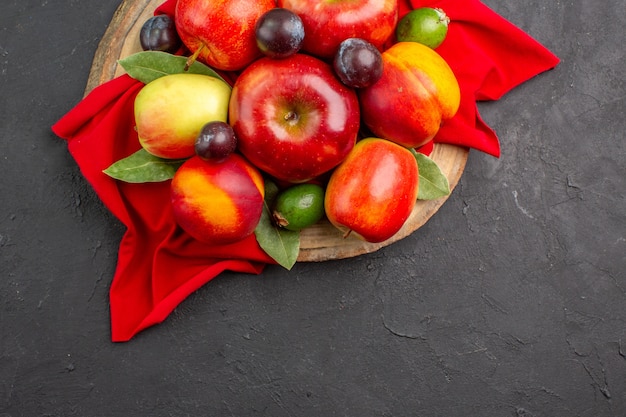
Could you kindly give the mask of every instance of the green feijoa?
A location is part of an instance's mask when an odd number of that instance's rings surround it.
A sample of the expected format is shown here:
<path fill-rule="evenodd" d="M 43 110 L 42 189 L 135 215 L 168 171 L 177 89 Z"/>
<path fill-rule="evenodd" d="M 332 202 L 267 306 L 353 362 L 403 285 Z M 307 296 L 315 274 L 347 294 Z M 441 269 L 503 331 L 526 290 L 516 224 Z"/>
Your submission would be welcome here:
<path fill-rule="evenodd" d="M 324 215 L 324 190 L 320 185 L 307 183 L 292 186 L 280 192 L 276 198 L 272 214 L 275 224 L 289 230 L 298 231 L 317 223 Z"/>
<path fill-rule="evenodd" d="M 407 41 L 420 43 L 435 49 L 444 41 L 448 31 L 448 27 L 450 20 L 444 11 L 439 8 L 422 7 L 409 11 L 398 23 L 396 29 L 396 37 L 399 42 L 403 42 Z"/>

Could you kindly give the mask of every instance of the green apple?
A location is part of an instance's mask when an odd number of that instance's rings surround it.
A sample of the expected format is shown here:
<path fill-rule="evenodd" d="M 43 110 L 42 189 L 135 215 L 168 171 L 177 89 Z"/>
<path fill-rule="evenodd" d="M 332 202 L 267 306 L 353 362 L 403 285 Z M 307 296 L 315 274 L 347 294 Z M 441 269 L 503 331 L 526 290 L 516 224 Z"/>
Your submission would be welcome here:
<path fill-rule="evenodd" d="M 181 159 L 193 156 L 195 151 L 194 147 L 197 136 L 204 125 L 212 121 L 227 121 L 229 102 L 232 88 L 225 82 L 218 78 L 200 74 L 178 73 L 163 76 L 145 85 L 136 96 L 134 103 L 135 124 L 141 146 L 148 152 L 158 157 L 170 159 Z"/>

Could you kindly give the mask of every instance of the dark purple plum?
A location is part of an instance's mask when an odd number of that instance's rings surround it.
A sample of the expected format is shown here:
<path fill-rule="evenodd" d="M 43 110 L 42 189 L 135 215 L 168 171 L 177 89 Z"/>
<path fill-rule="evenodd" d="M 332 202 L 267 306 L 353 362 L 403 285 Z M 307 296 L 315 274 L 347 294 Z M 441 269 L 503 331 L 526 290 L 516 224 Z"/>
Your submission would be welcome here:
<path fill-rule="evenodd" d="M 175 26 L 174 20 L 167 15 L 157 15 L 148 19 L 143 25 L 140 31 L 140 43 L 143 50 L 158 51 L 174 53 L 181 47 L 182 43 Z"/>
<path fill-rule="evenodd" d="M 225 159 L 237 148 L 237 140 L 234 131 L 230 125 L 221 121 L 212 121 L 203 126 L 195 142 L 195 153 L 201 158 L 205 160 L 220 161 Z"/>
<path fill-rule="evenodd" d="M 370 86 L 381 78 L 383 70 L 383 60 L 380 52 L 372 43 L 360 38 L 348 38 L 341 43 L 334 57 L 333 64 L 334 70 L 341 82 L 350 87 L 357 88 L 362 88 Z"/>
<path fill-rule="evenodd" d="M 263 14 L 258 20 L 255 27 L 255 33 L 257 45 L 263 54 L 271 58 L 279 59 L 287 57 L 292 55 L 299 51 L 305 36 L 303 23 L 299 16 L 290 10 L 283 8 L 274 8 Z"/>

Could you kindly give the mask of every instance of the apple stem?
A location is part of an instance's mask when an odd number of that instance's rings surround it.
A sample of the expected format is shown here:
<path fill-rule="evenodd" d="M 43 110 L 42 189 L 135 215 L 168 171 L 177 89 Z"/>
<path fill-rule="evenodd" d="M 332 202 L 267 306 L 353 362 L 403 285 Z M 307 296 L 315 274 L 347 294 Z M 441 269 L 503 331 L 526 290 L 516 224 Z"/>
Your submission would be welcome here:
<path fill-rule="evenodd" d="M 343 235 L 344 240 L 345 239 L 349 237 L 352 231 L 352 229 L 347 230 Z"/>
<path fill-rule="evenodd" d="M 205 45 L 203 42 L 199 47 L 187 60 L 185 64 L 184 69 L 185 72 L 189 70 L 190 66 L 195 62 L 202 51 L 204 49 Z"/>

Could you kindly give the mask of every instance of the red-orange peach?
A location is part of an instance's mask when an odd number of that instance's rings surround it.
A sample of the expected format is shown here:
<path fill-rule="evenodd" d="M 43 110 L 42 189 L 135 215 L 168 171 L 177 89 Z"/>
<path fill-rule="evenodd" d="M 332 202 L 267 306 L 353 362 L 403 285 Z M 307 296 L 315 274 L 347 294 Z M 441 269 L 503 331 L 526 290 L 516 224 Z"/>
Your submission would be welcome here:
<path fill-rule="evenodd" d="M 328 219 L 334 226 L 348 234 L 353 234 L 360 238 L 369 242 L 381 242 L 390 238 L 398 232 L 407 220 L 416 202 L 419 183 L 418 167 L 414 155 L 406 148 L 387 140 L 376 138 L 367 138 L 359 141 L 345 159 L 333 172 L 327 185 L 325 197 L 325 209 Z"/>
<path fill-rule="evenodd" d="M 382 53 L 383 63 L 383 75 L 375 84 L 360 91 L 360 99 L 363 121 L 375 135 L 395 142 L 407 147 L 419 147 L 433 139 L 443 123 L 455 115 L 460 105 L 460 91 L 458 81 L 446 61 L 436 52 L 427 46 L 414 42 L 398 42 Z"/>
<path fill-rule="evenodd" d="M 171 183 L 171 199 L 174 217 L 179 226 L 195 239 L 208 244 L 226 244 L 235 242 L 249 236 L 254 230 L 261 216 L 264 202 L 264 190 L 263 179 L 259 171 L 246 160 L 238 154 L 232 154 L 221 162 L 204 161 L 196 155 L 186 161 L 177 171 Z"/>

